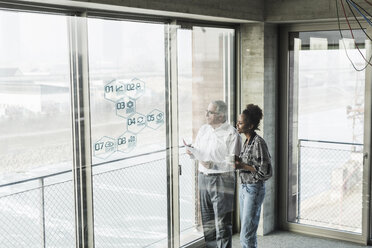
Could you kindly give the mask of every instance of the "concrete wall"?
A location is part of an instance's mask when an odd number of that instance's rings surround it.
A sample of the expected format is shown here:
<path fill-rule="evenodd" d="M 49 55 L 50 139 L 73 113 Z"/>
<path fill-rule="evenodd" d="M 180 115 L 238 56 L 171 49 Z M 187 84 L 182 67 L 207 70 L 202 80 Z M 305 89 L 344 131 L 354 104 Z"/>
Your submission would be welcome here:
<path fill-rule="evenodd" d="M 337 19 L 336 5 L 335 0 L 279 0 L 265 0 L 264 18 L 265 22 L 283 23 L 290 22 L 297 22 L 320 21 L 325 21 L 323 20 L 332 21 L 330 20 L 336 21 Z M 360 6 L 364 8 L 370 13 L 372 12 L 372 6 L 364 1 L 356 1 Z M 344 16 L 341 5 L 341 1 L 337 0 L 339 7 L 339 12 L 340 18 Z M 353 17 L 345 1 L 343 1 L 347 12 L 348 17 Z M 354 13 L 358 16 L 360 15 L 353 9 Z"/>
<path fill-rule="evenodd" d="M 50 5 L 67 6 L 85 9 L 114 10 L 128 13 L 132 13 L 154 15 L 169 17 L 187 18 L 192 19 L 218 21 L 226 21 L 236 23 L 240 23 L 254 21 L 263 21 L 264 11 L 264 0 L 176 0 L 52 0 L 18 0 L 19 2 L 30 3 L 38 3 Z"/>
<path fill-rule="evenodd" d="M 267 143 L 272 156 L 273 176 L 266 184 L 266 194 L 262 209 L 260 224 L 258 230 L 258 234 L 263 235 L 268 233 L 274 230 L 276 225 L 276 193 L 277 189 L 276 182 L 276 135 L 277 111 L 276 107 L 277 95 L 277 45 L 278 41 L 277 26 L 269 24 L 259 23 L 257 24 L 245 24 L 241 26 L 241 48 L 242 52 L 241 57 L 242 64 L 241 73 L 242 71 L 241 82 L 242 86 L 241 91 L 241 109 L 243 110 L 248 103 L 253 103 L 258 105 L 263 109 L 264 117 L 259 134 L 264 138 Z"/>
<path fill-rule="evenodd" d="M 21 2 L 27 2 L 69 6 L 85 8 L 106 9 L 121 11 L 129 13 L 135 13 L 159 15 L 171 17 L 188 18 L 203 20 L 228 21 L 238 23 L 246 23 L 252 21 L 262 21 L 274 23 L 304 22 L 313 21 L 331 20 L 335 21 L 337 17 L 336 12 L 335 0 L 232 0 L 135 0 L 48 0 L 17 0 Z M 372 11 L 372 6 L 364 1 L 357 1 L 357 3 L 371 13 Z M 345 6 L 349 17 L 353 17 L 346 5 Z M 339 8 L 340 16 L 343 16 L 341 6 L 339 1 Z"/>
<path fill-rule="evenodd" d="M 273 175 L 266 185 L 266 200 L 263 205 L 263 212 L 264 220 L 262 233 L 266 234 L 274 230 L 276 226 L 277 206 L 277 196 L 276 192 L 278 187 L 276 177 L 276 170 L 277 166 L 276 161 L 277 156 L 276 151 L 276 142 L 278 135 L 276 131 L 277 129 L 277 123 L 278 109 L 276 108 L 277 104 L 277 94 L 278 74 L 277 70 L 278 56 L 278 34 L 276 25 L 271 25 L 265 24 L 264 31 L 264 103 L 263 136 L 268 144 L 272 157 Z"/>
<path fill-rule="evenodd" d="M 250 20 L 263 20 L 264 1 L 258 0 L 221 0 L 217 1 L 213 0 L 79 0 L 83 2 L 88 2 L 106 4 L 138 8 L 185 13 L 214 16 Z"/>

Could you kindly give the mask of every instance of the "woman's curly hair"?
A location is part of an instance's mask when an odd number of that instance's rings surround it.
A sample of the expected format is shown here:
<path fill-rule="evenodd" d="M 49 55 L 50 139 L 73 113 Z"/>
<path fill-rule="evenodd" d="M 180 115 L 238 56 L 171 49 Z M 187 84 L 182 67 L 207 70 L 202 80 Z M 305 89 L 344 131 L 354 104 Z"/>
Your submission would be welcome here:
<path fill-rule="evenodd" d="M 257 105 L 252 104 L 248 104 L 244 110 L 243 109 L 242 115 L 244 123 L 249 127 L 253 124 L 253 128 L 250 129 L 250 132 L 252 132 L 256 130 L 259 130 L 260 121 L 263 117 L 263 113 L 261 108 Z"/>

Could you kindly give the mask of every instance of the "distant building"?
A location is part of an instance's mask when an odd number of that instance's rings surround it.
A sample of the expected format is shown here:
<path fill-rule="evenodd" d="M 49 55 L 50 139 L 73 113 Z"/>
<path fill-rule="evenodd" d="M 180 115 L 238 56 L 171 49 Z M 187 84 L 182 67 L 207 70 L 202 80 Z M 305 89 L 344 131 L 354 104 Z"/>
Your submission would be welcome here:
<path fill-rule="evenodd" d="M 0 77 L 7 77 L 18 76 L 22 75 L 22 72 L 17 68 L 0 68 Z"/>

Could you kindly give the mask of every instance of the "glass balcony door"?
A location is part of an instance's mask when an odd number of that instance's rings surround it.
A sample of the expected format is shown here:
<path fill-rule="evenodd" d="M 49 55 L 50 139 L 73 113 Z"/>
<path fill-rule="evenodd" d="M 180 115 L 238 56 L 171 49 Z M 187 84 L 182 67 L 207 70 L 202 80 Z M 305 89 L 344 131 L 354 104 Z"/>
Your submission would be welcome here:
<path fill-rule="evenodd" d="M 198 206 L 197 171 L 193 161 L 185 154 L 183 139 L 192 143 L 199 128 L 204 122 L 204 111 L 211 100 L 224 100 L 229 105 L 229 117 L 233 111 L 231 90 L 233 79 L 233 51 L 234 29 L 195 27 L 191 30 L 179 29 L 177 25 L 147 23 L 97 18 L 88 18 L 89 65 L 93 176 L 95 245 L 100 246 L 108 243 L 115 246 L 125 243 L 133 247 L 166 247 L 171 241 L 176 246 L 183 246 L 203 237 L 200 220 L 200 211 Z M 178 140 L 172 146 L 171 140 Z M 177 74 L 173 69 L 178 67 Z M 169 240 L 171 234 L 173 239 Z"/>
<path fill-rule="evenodd" d="M 93 165 L 94 219 L 95 244 L 100 247 L 108 243 L 114 246 L 119 246 L 124 243 L 134 247 L 165 247 L 171 243 L 176 246 L 188 244 L 201 237 L 196 176 L 197 171 L 193 163 L 185 153 L 182 139 L 192 142 L 194 134 L 204 121 L 204 110 L 211 100 L 224 100 L 228 103 L 233 101 L 230 95 L 232 84 L 233 42 L 234 30 L 198 27 L 185 31 L 174 25 L 93 18 L 88 18 L 88 41 L 92 150 Z M 203 90 L 208 90 L 209 94 L 200 95 Z M 229 104 L 229 115 L 234 107 Z M 174 144 L 172 140 L 180 141 Z"/>
<path fill-rule="evenodd" d="M 287 176 L 286 189 L 287 193 L 286 218 L 285 222 L 292 228 L 316 233 L 321 230 L 326 230 L 326 236 L 349 240 L 363 243 L 366 242 L 367 210 L 367 196 L 369 167 L 365 155 L 370 151 L 370 128 L 370 117 L 369 110 L 371 69 L 369 65 L 365 70 L 357 71 L 350 62 L 350 59 L 356 68 L 362 69 L 367 65 L 363 57 L 371 57 L 371 42 L 365 39 L 361 30 L 354 30 L 355 39 L 341 39 L 339 31 L 311 31 L 289 32 L 289 53 L 287 97 L 288 101 L 287 124 Z"/>
<path fill-rule="evenodd" d="M 135 22 L 120 20 L 108 20 L 97 18 L 88 18 L 89 70 L 90 87 L 93 169 L 94 226 L 96 247 L 120 247 L 124 245 L 130 247 L 153 247 L 167 244 L 168 232 L 167 208 L 169 199 L 167 192 L 167 179 L 166 114 L 166 86 L 167 80 L 165 70 L 165 24 Z"/>
<path fill-rule="evenodd" d="M 0 247 L 73 247 L 75 243 L 74 201 L 73 166 L 73 152 L 71 116 L 70 76 L 68 24 L 70 16 L 5 10 L 1 9 L 0 15 L 0 158 Z"/>
<path fill-rule="evenodd" d="M 194 26 L 191 28 L 183 29 L 182 24 L 177 33 L 178 59 L 178 106 L 179 118 L 178 122 L 179 134 L 179 163 L 182 169 L 179 179 L 180 219 L 180 245 L 185 245 L 203 237 L 203 232 L 200 211 L 198 183 L 198 167 L 195 161 L 186 154 L 184 140 L 188 145 L 194 142 L 199 129 L 202 125 L 206 123 L 205 115 L 205 111 L 211 101 L 220 100 L 225 101 L 229 109 L 229 116 L 232 116 L 235 107 L 230 103 L 234 102 L 234 96 L 230 94 L 234 82 L 233 78 L 234 58 L 233 54 L 234 48 L 234 29 L 204 27 L 200 26 Z M 228 122 L 235 121 L 228 118 Z"/>

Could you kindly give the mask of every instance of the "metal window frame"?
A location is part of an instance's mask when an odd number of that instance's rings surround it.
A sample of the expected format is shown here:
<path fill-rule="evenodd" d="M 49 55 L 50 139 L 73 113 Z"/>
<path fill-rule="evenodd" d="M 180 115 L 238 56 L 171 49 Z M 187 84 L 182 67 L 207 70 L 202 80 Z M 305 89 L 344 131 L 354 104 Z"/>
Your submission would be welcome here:
<path fill-rule="evenodd" d="M 82 19 L 79 17 L 85 16 L 83 12 L 74 11 L 68 8 L 59 8 L 50 6 L 29 4 L 20 4 L 16 2 L 0 1 L 0 9 L 6 11 L 54 15 L 62 15 L 66 17 L 66 21 L 68 36 L 70 71 L 70 95 L 72 128 L 73 156 L 73 165 L 72 169 L 74 182 L 75 220 L 75 243 L 76 247 L 94 247 L 92 192 L 91 184 L 92 182 L 91 172 L 90 123 L 89 100 L 88 60 L 87 57 L 87 39 L 86 24 L 82 23 Z M 45 231 L 43 231 L 43 239 L 45 247 Z M 80 18 L 80 21 L 76 21 L 75 18 Z"/>
<path fill-rule="evenodd" d="M 241 68 L 242 54 L 242 38 L 240 26 L 235 29 L 235 69 L 234 67 L 235 75 L 234 91 L 235 93 L 234 112 L 233 114 L 237 120 L 239 114 L 242 112 L 242 106 L 241 102 L 242 98 L 242 72 Z M 235 188 L 235 200 L 234 198 L 235 206 L 235 213 L 233 216 L 233 232 L 238 233 L 241 227 L 240 219 L 239 200 L 239 195 L 240 177 L 236 175 L 236 179 L 237 177 Z"/>
<path fill-rule="evenodd" d="M 177 57 L 177 24 L 175 20 L 169 25 L 165 26 L 165 38 L 166 78 L 167 78 L 165 87 L 166 91 L 166 112 L 167 119 L 166 123 L 167 171 L 167 176 L 168 186 L 167 188 L 168 196 L 167 206 L 168 212 L 167 220 L 168 224 L 168 248 L 178 248 L 180 245 L 180 221 L 179 192 L 179 176 L 180 170 L 179 165 L 178 126 L 178 80 Z"/>
<path fill-rule="evenodd" d="M 372 162 L 371 158 L 372 150 L 372 132 L 371 128 L 372 124 L 372 67 L 368 66 L 366 70 L 365 87 L 365 101 L 364 106 L 365 106 L 364 121 L 364 134 L 363 167 L 363 206 L 362 210 L 365 218 L 362 226 L 366 231 L 366 235 L 365 239 L 367 244 L 372 244 L 372 205 L 370 204 L 372 187 L 371 178 L 372 168 L 371 170 Z M 367 57 L 372 56 L 372 41 L 369 41 L 369 47 Z M 366 30 L 370 36 L 372 33 L 372 27 L 368 26 Z"/>
<path fill-rule="evenodd" d="M 294 223 L 287 222 L 288 192 L 288 159 L 289 153 L 288 146 L 289 132 L 288 128 L 289 114 L 289 50 L 289 33 L 294 32 L 319 31 L 338 30 L 338 26 L 337 22 L 329 22 L 327 23 L 309 23 L 285 25 L 280 25 L 280 42 L 279 49 L 280 65 L 279 89 L 281 97 L 279 101 L 280 107 L 279 106 L 280 115 L 279 124 L 280 128 L 279 149 L 279 178 L 283 178 L 279 183 L 279 225 L 281 229 L 314 236 L 330 238 L 358 243 L 366 245 L 370 238 L 370 225 L 371 221 L 370 216 L 371 206 L 369 202 L 371 186 L 370 177 L 371 171 L 370 167 L 371 163 L 370 155 L 364 160 L 363 171 L 363 188 L 362 231 L 361 235 L 340 231 Z M 365 103 L 364 134 L 364 153 L 371 154 L 371 89 L 371 68 L 369 65 L 366 71 L 365 88 Z M 358 29 L 356 23 L 352 23 L 352 27 Z M 371 28 L 366 27 L 368 32 L 371 33 Z"/>
<path fill-rule="evenodd" d="M 76 247 L 94 247 L 93 199 L 92 170 L 91 132 L 89 76 L 88 63 L 88 38 L 86 13 L 83 13 L 69 18 L 69 37 L 70 49 L 71 81 L 72 120 L 74 157 L 73 162 L 74 188 L 75 200 L 75 217 L 76 239 Z"/>

